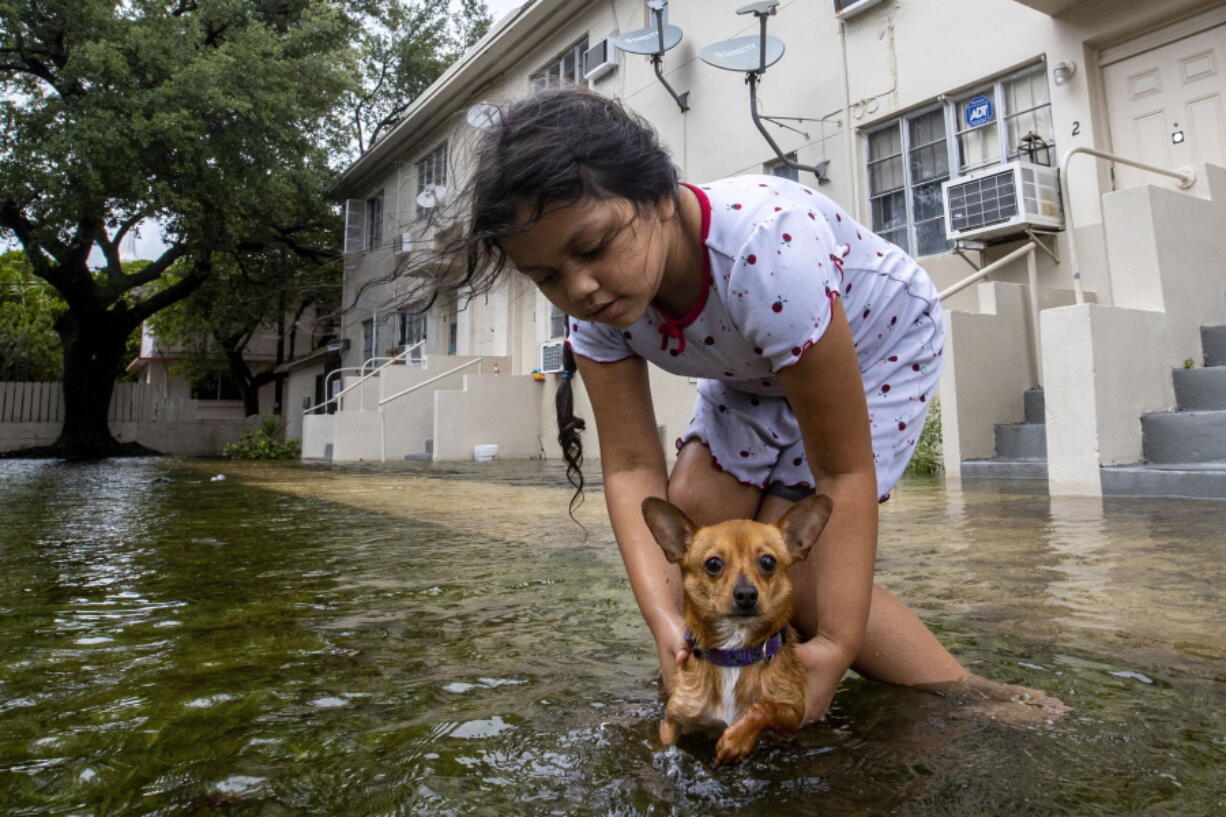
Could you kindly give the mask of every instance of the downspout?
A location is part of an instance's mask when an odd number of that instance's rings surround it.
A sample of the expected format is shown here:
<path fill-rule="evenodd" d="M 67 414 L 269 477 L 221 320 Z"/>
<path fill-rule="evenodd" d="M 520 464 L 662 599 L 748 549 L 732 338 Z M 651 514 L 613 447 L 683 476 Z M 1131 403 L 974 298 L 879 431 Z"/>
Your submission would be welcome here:
<path fill-rule="evenodd" d="M 851 183 L 851 201 L 857 216 L 857 220 L 862 220 L 863 213 L 860 208 L 859 185 L 859 177 L 855 160 L 855 142 L 852 131 L 850 109 L 851 108 L 849 70 L 845 21 L 840 20 L 839 25 L 844 92 L 844 138 L 847 163 L 848 177 Z"/>

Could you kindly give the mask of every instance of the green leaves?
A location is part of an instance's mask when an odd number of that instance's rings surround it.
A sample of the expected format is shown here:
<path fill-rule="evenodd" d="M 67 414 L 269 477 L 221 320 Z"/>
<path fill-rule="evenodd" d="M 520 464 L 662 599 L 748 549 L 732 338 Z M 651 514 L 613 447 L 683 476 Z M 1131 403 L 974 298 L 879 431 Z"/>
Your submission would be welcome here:
<path fill-rule="evenodd" d="M 60 343 L 54 329 L 54 321 L 65 306 L 51 288 L 34 276 L 23 252 L 8 252 L 0 256 L 0 381 L 53 381 L 59 378 L 62 362 Z"/>

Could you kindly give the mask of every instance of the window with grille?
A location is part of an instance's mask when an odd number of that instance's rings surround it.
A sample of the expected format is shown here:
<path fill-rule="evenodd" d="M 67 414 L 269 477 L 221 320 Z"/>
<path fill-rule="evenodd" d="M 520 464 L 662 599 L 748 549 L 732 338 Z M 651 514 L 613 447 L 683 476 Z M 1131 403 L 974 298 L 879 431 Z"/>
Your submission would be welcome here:
<path fill-rule="evenodd" d="M 543 67 L 529 76 L 530 87 L 534 90 L 569 83 L 577 84 L 583 81 L 584 66 L 583 55 L 588 49 L 588 39 L 585 35 L 581 40 L 552 59 Z"/>
<path fill-rule="evenodd" d="M 379 248 L 382 242 L 384 192 L 380 190 L 376 195 L 366 200 L 367 250 L 373 250 Z"/>
<path fill-rule="evenodd" d="M 427 339 L 427 313 L 419 311 L 420 306 L 399 311 L 399 347 L 401 351 Z M 412 358 L 418 360 L 421 356 L 421 348 L 414 351 Z"/>
<path fill-rule="evenodd" d="M 567 315 L 554 305 L 550 303 L 550 331 L 549 338 L 563 338 L 567 336 Z"/>
<path fill-rule="evenodd" d="M 956 176 L 1018 158 L 1021 139 L 1032 132 L 1053 148 L 1050 155 L 1056 155 L 1045 67 L 1040 64 L 983 86 L 937 105 L 903 116 L 867 133 L 867 171 L 872 227 L 878 234 L 917 257 L 949 251 L 953 245 L 947 240 L 940 185 L 950 177 L 953 168 Z M 983 116 L 985 97 L 992 115 Z"/>
<path fill-rule="evenodd" d="M 363 355 L 362 360 L 367 361 L 374 357 L 375 342 L 374 323 L 373 319 L 367 319 L 362 322 L 363 338 Z"/>
<path fill-rule="evenodd" d="M 417 192 L 419 196 L 429 187 L 433 185 L 445 186 L 447 182 L 447 143 L 444 142 L 431 151 L 416 163 L 417 173 Z M 433 209 L 416 204 L 416 219 L 421 220 L 427 219 Z"/>
<path fill-rule="evenodd" d="M 779 160 L 775 160 L 764 165 L 764 170 L 766 174 L 778 177 L 785 178 L 795 181 L 799 181 L 799 173 L 798 169 Z M 796 157 L 794 153 L 786 157 L 792 161 L 796 161 Z"/>

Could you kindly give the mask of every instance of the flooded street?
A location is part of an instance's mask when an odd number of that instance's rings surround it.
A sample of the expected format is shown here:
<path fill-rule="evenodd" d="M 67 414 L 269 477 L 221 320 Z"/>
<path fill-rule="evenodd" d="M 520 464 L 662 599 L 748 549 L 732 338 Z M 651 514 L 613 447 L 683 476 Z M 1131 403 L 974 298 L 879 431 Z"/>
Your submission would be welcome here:
<path fill-rule="evenodd" d="M 1040 688 L 1075 708 L 1057 723 L 1004 723 L 935 695 L 847 678 L 828 718 L 789 743 L 767 742 L 740 768 L 715 769 L 711 744 L 695 738 L 666 753 L 655 744 L 660 707 L 653 645 L 631 596 L 596 486 L 576 515 L 587 533 L 565 515 L 570 491 L 557 464 L 530 462 L 334 466 L 147 459 L 76 465 L 45 461 L 0 461 L 0 813 L 7 815 L 601 815 L 936 814 L 1204 815 L 1226 812 L 1226 609 L 1226 502 L 1050 499 L 1032 483 L 905 481 L 882 509 L 878 581 L 908 602 L 970 670 L 993 679 Z"/>

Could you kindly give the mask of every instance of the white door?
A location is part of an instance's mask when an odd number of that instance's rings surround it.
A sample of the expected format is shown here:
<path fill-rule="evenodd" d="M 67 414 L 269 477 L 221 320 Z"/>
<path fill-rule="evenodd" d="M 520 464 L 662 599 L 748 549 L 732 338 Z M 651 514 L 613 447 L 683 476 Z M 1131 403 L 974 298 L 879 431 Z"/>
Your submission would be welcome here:
<path fill-rule="evenodd" d="M 1107 65 L 1103 68 L 1114 153 L 1172 170 L 1200 161 L 1226 166 L 1226 25 L 1219 25 Z M 1161 177 L 1123 165 L 1115 165 L 1115 188 L 1120 189 L 1160 181 Z"/>

